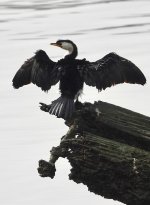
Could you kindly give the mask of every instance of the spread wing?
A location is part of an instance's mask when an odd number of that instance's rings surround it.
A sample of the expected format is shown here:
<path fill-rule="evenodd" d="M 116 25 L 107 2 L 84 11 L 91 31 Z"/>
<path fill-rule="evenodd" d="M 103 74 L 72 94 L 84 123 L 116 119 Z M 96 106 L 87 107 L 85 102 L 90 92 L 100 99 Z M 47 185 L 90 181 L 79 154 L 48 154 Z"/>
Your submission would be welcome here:
<path fill-rule="evenodd" d="M 30 83 L 36 84 L 39 87 L 44 91 L 48 91 L 51 87 L 51 86 L 56 84 L 59 80 L 59 70 L 55 68 L 55 64 L 57 64 L 50 59 L 49 58 L 45 51 L 41 50 L 40 50 L 36 52 L 34 56 L 24 62 L 24 63 L 17 72 L 14 77 L 12 81 L 13 83 L 13 87 L 17 89 L 21 87 Z"/>
<path fill-rule="evenodd" d="M 83 78 L 85 83 L 90 86 L 95 86 L 99 90 L 105 89 L 114 85 L 122 83 L 140 84 L 143 85 L 146 83 L 146 79 L 144 75 L 138 67 L 130 61 L 114 53 L 109 53 L 101 59 L 95 62 L 91 62 L 85 61 L 85 63 L 79 67 L 80 72 Z"/>

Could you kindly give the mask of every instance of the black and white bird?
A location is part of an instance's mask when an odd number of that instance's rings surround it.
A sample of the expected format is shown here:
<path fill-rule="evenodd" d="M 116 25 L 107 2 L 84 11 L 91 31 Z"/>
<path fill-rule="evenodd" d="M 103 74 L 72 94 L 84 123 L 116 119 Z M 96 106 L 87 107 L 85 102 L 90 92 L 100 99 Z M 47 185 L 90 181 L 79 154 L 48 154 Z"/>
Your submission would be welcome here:
<path fill-rule="evenodd" d="M 100 91 L 117 84 L 124 83 L 139 84 L 143 85 L 146 83 L 146 79 L 144 75 L 138 67 L 130 61 L 114 53 L 110 53 L 106 55 L 101 59 L 94 62 L 90 62 L 85 59 L 76 59 L 78 52 L 77 46 L 73 42 L 69 40 L 59 40 L 55 43 L 51 43 L 51 45 L 59 47 L 68 51 L 69 53 L 62 59 L 57 62 L 52 61 L 48 56 L 45 51 L 41 50 L 37 51 L 34 56 L 24 62 L 13 78 L 13 87 L 17 89 L 21 87 L 30 83 L 36 84 L 39 87 L 44 91 L 50 90 L 51 86 L 56 85 L 59 81 L 60 97 L 54 101 L 49 105 L 41 103 L 41 109 L 55 115 L 60 118 L 67 119 L 71 117 L 75 109 L 75 104 L 83 88 L 84 83 L 90 86 L 94 86 Z"/>

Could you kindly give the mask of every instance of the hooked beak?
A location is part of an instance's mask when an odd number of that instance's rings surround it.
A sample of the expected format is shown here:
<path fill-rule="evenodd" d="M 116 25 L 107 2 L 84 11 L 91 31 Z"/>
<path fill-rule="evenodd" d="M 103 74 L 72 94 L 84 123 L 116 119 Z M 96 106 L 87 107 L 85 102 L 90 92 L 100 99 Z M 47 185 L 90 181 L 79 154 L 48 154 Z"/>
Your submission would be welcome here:
<path fill-rule="evenodd" d="M 50 45 L 57 46 L 57 47 L 61 47 L 59 44 L 55 43 L 50 43 Z"/>

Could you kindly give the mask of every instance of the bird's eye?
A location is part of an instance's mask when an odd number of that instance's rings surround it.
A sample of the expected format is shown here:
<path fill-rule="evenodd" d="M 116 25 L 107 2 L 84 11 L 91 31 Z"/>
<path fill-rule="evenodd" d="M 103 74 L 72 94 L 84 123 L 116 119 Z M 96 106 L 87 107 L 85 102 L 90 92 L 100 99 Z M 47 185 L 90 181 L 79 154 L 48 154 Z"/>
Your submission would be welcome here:
<path fill-rule="evenodd" d="M 59 41 L 56 42 L 58 46 L 62 46 L 62 43 Z"/>

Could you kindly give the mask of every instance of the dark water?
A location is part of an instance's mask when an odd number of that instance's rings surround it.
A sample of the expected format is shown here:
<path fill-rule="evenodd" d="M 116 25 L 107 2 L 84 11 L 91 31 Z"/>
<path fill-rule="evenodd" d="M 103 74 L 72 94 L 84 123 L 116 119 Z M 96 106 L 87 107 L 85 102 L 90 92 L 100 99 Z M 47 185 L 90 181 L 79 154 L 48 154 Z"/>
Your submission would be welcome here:
<path fill-rule="evenodd" d="M 147 78 L 147 85 L 143 87 L 138 85 L 119 85 L 99 93 L 93 88 L 86 86 L 81 101 L 88 101 L 92 102 L 96 100 L 106 101 L 139 112 L 143 114 L 150 115 L 150 88 L 149 84 L 150 78 L 149 62 L 150 44 L 150 1 L 135 0 L 123 1 L 104 0 L 84 1 L 83 0 L 69 1 L 43 1 L 39 0 L 25 1 L 6 0 L 0 2 L 0 40 L 1 38 L 0 52 L 1 56 L 0 61 L 1 66 L 0 73 L 1 82 L 0 93 L 1 102 L 0 111 L 1 120 L 0 127 L 1 132 L 0 143 L 1 174 L 0 177 L 1 184 L 0 195 L 0 204 L 6 205 L 41 204 L 47 205 L 51 203 L 56 205 L 63 204 L 93 204 L 97 205 L 101 203 L 104 204 L 117 205 L 118 203 L 111 200 L 106 200 L 88 192 L 85 186 L 76 184 L 68 180 L 69 166 L 65 160 L 60 160 L 57 164 L 58 171 L 55 180 L 41 179 L 38 175 L 36 170 L 38 160 L 42 158 L 48 160 L 49 152 L 52 146 L 57 146 L 61 137 L 67 130 L 63 121 L 40 111 L 38 107 L 39 101 L 49 103 L 58 97 L 59 93 L 57 86 L 50 91 L 49 94 L 42 93 L 37 87 L 30 85 L 18 90 L 12 88 L 11 81 L 15 73 L 26 58 L 31 57 L 36 50 L 40 48 L 44 49 L 53 60 L 61 58 L 65 53 L 57 48 L 51 48 L 49 43 L 54 42 L 58 39 L 71 39 L 78 45 L 79 51 L 79 58 L 85 57 L 89 60 L 93 61 L 102 57 L 107 53 L 114 51 L 123 56 L 133 61 L 143 71 Z"/>

